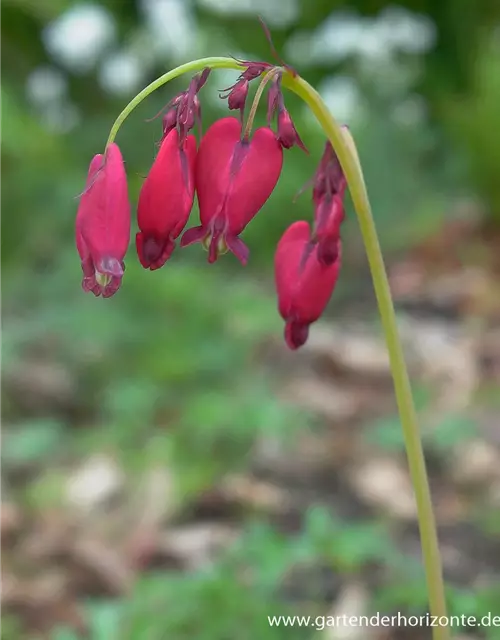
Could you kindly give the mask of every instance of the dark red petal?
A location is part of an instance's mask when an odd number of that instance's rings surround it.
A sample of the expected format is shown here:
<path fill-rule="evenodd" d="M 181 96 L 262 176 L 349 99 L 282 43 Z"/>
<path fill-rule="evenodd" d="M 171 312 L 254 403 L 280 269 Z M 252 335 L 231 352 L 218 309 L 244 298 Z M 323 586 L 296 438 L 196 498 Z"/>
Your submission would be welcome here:
<path fill-rule="evenodd" d="M 225 239 L 226 244 L 229 250 L 236 256 L 243 266 L 246 266 L 249 256 L 249 250 L 245 243 L 239 237 L 234 235 L 228 234 Z"/>
<path fill-rule="evenodd" d="M 292 321 L 288 321 L 285 325 L 284 335 L 286 344 L 290 349 L 295 350 L 299 348 L 305 344 L 308 338 L 309 332 L 309 325 Z"/>
<path fill-rule="evenodd" d="M 140 263 L 145 269 L 155 270 L 161 268 L 169 259 L 175 247 L 175 243 L 170 237 L 162 238 L 152 235 L 148 235 L 140 231 L 136 236 L 136 247 Z"/>
<path fill-rule="evenodd" d="M 113 277 L 110 283 L 103 288 L 101 288 L 101 293 L 103 298 L 108 298 L 114 295 L 120 287 L 122 278 L 120 277 Z"/>
<path fill-rule="evenodd" d="M 95 278 L 95 274 L 94 276 L 88 277 L 84 277 L 82 281 L 82 288 L 84 292 L 90 292 L 99 289 L 99 284 L 98 286 Z M 94 295 L 98 295 L 97 293 Z"/>
<path fill-rule="evenodd" d="M 322 264 L 328 267 L 329 266 L 336 262 L 339 256 L 339 246 L 340 242 L 338 238 L 328 238 L 318 242 L 317 257 L 318 261 Z"/>
<path fill-rule="evenodd" d="M 99 260 L 96 265 L 96 269 L 99 273 L 107 275 L 114 277 L 122 277 L 124 273 L 124 269 L 121 262 L 115 258 L 111 257 L 104 257 Z"/>
<path fill-rule="evenodd" d="M 204 226 L 198 226 L 189 229 L 185 231 L 181 239 L 180 244 L 181 247 L 185 247 L 195 243 L 202 242 L 209 232 Z"/>

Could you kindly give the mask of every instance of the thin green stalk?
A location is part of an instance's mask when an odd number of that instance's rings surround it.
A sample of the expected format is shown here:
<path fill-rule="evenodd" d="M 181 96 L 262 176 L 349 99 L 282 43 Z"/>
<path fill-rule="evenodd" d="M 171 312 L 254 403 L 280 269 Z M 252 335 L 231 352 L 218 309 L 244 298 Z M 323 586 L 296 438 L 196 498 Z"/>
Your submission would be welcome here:
<path fill-rule="evenodd" d="M 250 110 L 244 130 L 242 136 L 243 139 L 248 139 L 253 125 L 253 123 L 257 110 L 260 100 L 267 85 L 273 78 L 278 73 L 282 72 L 281 68 L 277 70 L 273 69 L 264 75 L 258 87 Z"/>
<path fill-rule="evenodd" d="M 389 355 L 396 396 L 404 437 L 411 478 L 416 499 L 421 542 L 431 614 L 438 617 L 446 617 L 446 601 L 437 533 L 425 461 L 409 379 L 399 335 L 393 303 L 382 254 L 358 157 L 352 138 L 335 121 L 317 91 L 303 79 L 286 71 L 283 75 L 283 84 L 306 102 L 313 112 L 336 152 L 346 177 L 358 218 L 371 272 Z M 111 130 L 106 146 L 113 142 L 120 127 L 136 106 L 151 93 L 169 81 L 185 73 L 195 73 L 207 67 L 241 70 L 243 66 L 231 58 L 213 57 L 192 61 L 166 73 L 150 84 L 129 103 L 118 117 Z M 433 640 L 446 640 L 450 637 L 448 626 L 433 626 Z"/>
<path fill-rule="evenodd" d="M 398 330 L 393 303 L 383 258 L 365 185 L 358 159 L 354 154 L 351 141 L 334 120 L 317 91 L 302 78 L 287 75 L 286 86 L 302 98 L 312 110 L 335 150 L 345 174 L 358 218 L 368 259 L 389 355 L 391 369 L 413 487 L 415 493 L 422 549 L 431 614 L 439 617 L 446 616 L 446 602 L 439 546 L 426 466 L 412 393 Z M 445 640 L 450 637 L 448 627 L 433 627 L 434 640 Z"/>

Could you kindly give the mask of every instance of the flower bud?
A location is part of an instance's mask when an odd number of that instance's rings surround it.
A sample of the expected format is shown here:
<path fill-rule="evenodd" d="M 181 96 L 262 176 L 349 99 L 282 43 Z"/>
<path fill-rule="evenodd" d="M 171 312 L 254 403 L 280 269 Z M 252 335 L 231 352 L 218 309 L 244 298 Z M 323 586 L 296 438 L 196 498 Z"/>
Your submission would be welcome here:
<path fill-rule="evenodd" d="M 228 95 L 228 105 L 230 110 L 244 110 L 249 89 L 249 81 L 245 79 L 241 79 L 232 87 Z"/>
<path fill-rule="evenodd" d="M 166 112 L 163 118 L 162 124 L 163 126 L 163 140 L 167 136 L 170 131 L 176 127 L 178 114 L 178 107 L 179 106 L 175 105 Z"/>
<path fill-rule="evenodd" d="M 283 107 L 283 108 L 279 110 L 277 119 L 278 123 L 278 140 L 284 148 L 288 149 L 295 145 L 299 146 L 304 151 L 308 154 L 308 151 L 301 139 L 294 125 L 290 115 L 287 109 Z"/>
<path fill-rule="evenodd" d="M 238 61 L 242 64 L 246 65 L 246 69 L 240 76 L 244 78 L 249 81 L 253 80 L 261 76 L 265 71 L 271 69 L 272 65 L 266 62 L 240 61 Z"/>
<path fill-rule="evenodd" d="M 196 74 L 191 80 L 188 89 L 175 96 L 168 104 L 168 109 L 163 118 L 163 141 L 168 134 L 172 129 L 177 128 L 180 136 L 180 143 L 184 144 L 189 133 L 197 123 L 201 129 L 201 105 L 197 94 L 206 82 L 210 73 L 210 68 L 205 68 L 201 74 Z"/>
<path fill-rule="evenodd" d="M 313 197 L 314 201 L 318 200 L 327 193 L 331 195 L 338 194 L 343 198 L 346 190 L 347 184 L 343 171 L 337 156 L 330 142 L 326 141 L 325 148 L 314 178 Z"/>

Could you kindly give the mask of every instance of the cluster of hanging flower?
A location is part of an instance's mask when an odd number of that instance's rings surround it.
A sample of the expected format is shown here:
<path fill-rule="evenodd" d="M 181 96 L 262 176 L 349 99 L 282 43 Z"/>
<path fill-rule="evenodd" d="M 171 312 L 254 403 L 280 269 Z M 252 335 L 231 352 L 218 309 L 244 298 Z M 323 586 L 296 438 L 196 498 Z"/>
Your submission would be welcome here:
<path fill-rule="evenodd" d="M 281 84 L 283 69 L 270 64 L 242 61 L 243 71 L 235 84 L 225 91 L 229 109 L 240 111 L 240 118 L 225 117 L 213 123 L 202 137 L 198 148 L 193 128 L 201 129 L 201 107 L 198 95 L 207 80 L 210 70 L 206 69 L 192 79 L 187 90 L 176 96 L 169 104 L 163 119 L 163 135 L 157 155 L 141 189 L 138 201 L 136 247 L 141 265 L 146 269 L 155 270 L 163 267 L 170 257 L 182 232 L 180 247 L 200 242 L 208 252 L 208 261 L 213 264 L 221 254 L 231 251 L 244 266 L 248 261 L 249 249 L 239 236 L 270 197 L 280 177 L 283 163 L 283 150 L 297 146 L 307 151 L 285 106 Z M 285 322 L 285 339 L 289 348 L 296 349 L 306 342 L 310 325 L 322 315 L 336 285 L 341 261 L 340 227 L 344 217 L 343 201 L 347 183 L 333 148 L 328 141 L 313 180 L 314 219 L 312 227 L 305 221 L 294 222 L 285 232 L 278 244 L 275 259 L 275 277 L 280 313 Z M 76 244 L 81 260 L 83 275 L 82 287 L 96 296 L 111 297 L 120 287 L 125 268 L 124 260 L 130 240 L 130 209 L 125 168 L 119 147 L 113 142 L 91 161 L 85 189 L 81 198 L 76 219 Z M 242 127 L 250 83 L 264 75 L 268 76 L 267 124 L 251 134 L 249 125 Z M 196 193 L 199 205 L 200 225 L 185 231 Z"/>

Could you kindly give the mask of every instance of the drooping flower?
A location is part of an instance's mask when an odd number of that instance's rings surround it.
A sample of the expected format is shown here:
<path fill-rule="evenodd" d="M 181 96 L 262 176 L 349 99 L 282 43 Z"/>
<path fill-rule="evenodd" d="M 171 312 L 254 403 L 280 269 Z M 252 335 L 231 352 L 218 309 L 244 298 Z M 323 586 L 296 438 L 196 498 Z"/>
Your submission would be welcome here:
<path fill-rule="evenodd" d="M 208 262 L 214 262 L 220 254 L 230 250 L 243 264 L 247 262 L 249 251 L 239 235 L 267 201 L 278 181 L 282 169 L 283 155 L 282 149 L 273 132 L 266 127 L 257 129 L 250 140 L 241 139 L 242 129 L 241 123 L 235 118 L 229 117 L 216 121 L 207 131 L 201 142 L 196 160 L 195 179 L 197 195 L 199 204 L 201 225 L 186 231 L 181 239 L 181 246 L 186 246 L 201 241 L 208 251 Z"/>
<path fill-rule="evenodd" d="M 338 240 L 337 260 L 327 267 L 318 260 L 318 245 L 311 241 L 309 224 L 304 221 L 298 221 L 289 226 L 279 241 L 275 257 L 275 280 L 278 297 L 278 305 L 279 313 L 285 321 L 285 340 L 290 349 L 296 349 L 303 345 L 308 337 L 310 324 L 318 320 L 325 308 L 333 292 L 338 278 L 341 262 L 341 242 Z"/>
<path fill-rule="evenodd" d="M 77 213 L 75 233 L 77 249 L 80 256 L 83 273 L 82 287 L 86 292 L 91 291 L 95 296 L 110 297 L 119 289 L 125 268 L 124 259 L 130 240 L 130 205 L 128 197 L 127 180 L 122 155 L 116 143 L 111 143 L 105 153 L 96 155 L 91 162 L 84 192 L 81 197 Z"/>
<path fill-rule="evenodd" d="M 192 135 L 188 136 L 183 144 L 179 144 L 179 135 L 176 129 L 172 129 L 164 139 L 150 171 L 141 188 L 138 204 L 138 225 L 140 230 L 136 237 L 136 246 L 139 259 L 144 268 L 154 270 L 162 267 L 169 258 L 175 247 L 175 240 L 185 227 L 192 207 L 194 196 L 194 174 L 196 155 L 196 138 Z"/>

